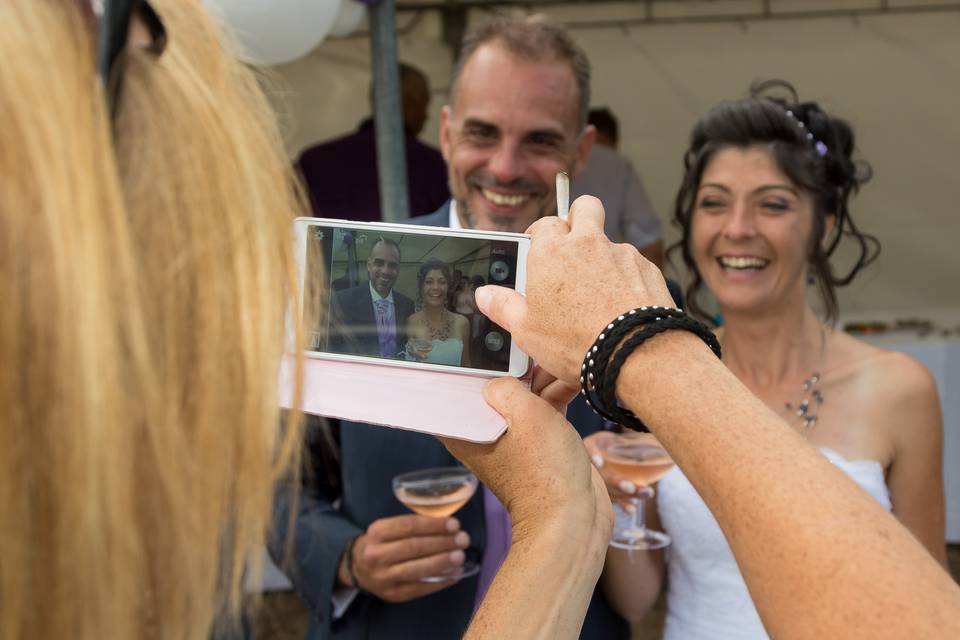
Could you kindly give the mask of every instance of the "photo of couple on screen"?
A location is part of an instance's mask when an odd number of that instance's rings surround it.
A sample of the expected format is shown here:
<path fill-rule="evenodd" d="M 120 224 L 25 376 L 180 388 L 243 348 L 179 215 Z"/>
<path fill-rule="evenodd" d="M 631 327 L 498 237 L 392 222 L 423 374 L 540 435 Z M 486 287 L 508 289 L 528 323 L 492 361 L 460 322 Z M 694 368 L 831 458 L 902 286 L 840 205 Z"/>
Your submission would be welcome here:
<path fill-rule="evenodd" d="M 500 371 L 506 371 L 509 363 L 509 335 L 493 325 L 477 311 L 474 299 L 475 290 L 488 282 L 512 287 L 516 261 L 515 244 L 493 240 L 393 232 L 376 232 L 345 228 L 318 228 L 308 248 L 308 274 L 312 265 L 322 261 L 329 278 L 329 298 L 326 317 L 326 338 L 319 331 L 314 342 L 318 350 L 330 353 Z"/>

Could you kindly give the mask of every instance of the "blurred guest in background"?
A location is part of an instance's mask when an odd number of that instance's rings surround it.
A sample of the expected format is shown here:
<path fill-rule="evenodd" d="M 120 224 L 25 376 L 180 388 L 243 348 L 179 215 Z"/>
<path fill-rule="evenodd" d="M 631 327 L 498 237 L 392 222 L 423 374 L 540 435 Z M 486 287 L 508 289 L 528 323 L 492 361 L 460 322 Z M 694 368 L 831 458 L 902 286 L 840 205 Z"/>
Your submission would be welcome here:
<path fill-rule="evenodd" d="M 455 310 L 456 304 L 457 304 L 456 297 L 457 293 L 461 287 L 461 283 L 464 278 L 462 271 L 459 269 L 454 269 L 452 276 L 453 279 L 450 283 L 448 294 L 447 305 L 450 310 Z"/>
<path fill-rule="evenodd" d="M 571 181 L 571 199 L 587 194 L 597 197 L 602 201 L 606 212 L 605 232 L 612 241 L 632 244 L 648 259 L 659 267 L 663 265 L 663 248 L 661 222 L 630 160 L 617 151 L 619 136 L 617 119 L 607 107 L 590 110 L 588 120 L 597 130 L 597 140 L 582 172 Z"/>
<path fill-rule="evenodd" d="M 309 148 L 302 152 L 298 164 L 309 193 L 313 214 L 317 216 L 364 221 L 380 221 L 381 217 L 374 120 L 368 117 L 359 126 L 356 132 Z M 401 63 L 399 68 L 405 144 L 409 209 L 412 216 L 433 212 L 449 198 L 445 162 L 438 150 L 417 139 L 426 122 L 430 96 L 429 85 L 425 74 L 413 66 Z"/>
<path fill-rule="evenodd" d="M 469 278 L 464 275 L 460 280 L 456 288 L 454 298 L 454 310 L 459 313 L 469 316 L 476 312 L 474 297 L 475 290 Z"/>
<path fill-rule="evenodd" d="M 816 102 L 800 102 L 790 84 L 773 81 L 753 86 L 750 98 L 718 104 L 696 123 L 685 159 L 686 172 L 676 200 L 675 218 L 684 235 L 676 247 L 694 278 L 686 293 L 689 309 L 699 311 L 697 294 L 705 284 L 719 303 L 726 324 L 716 332 L 723 346 L 723 362 L 745 386 L 886 509 L 891 510 L 938 562 L 945 565 L 942 423 L 935 381 L 923 366 L 901 353 L 881 350 L 831 328 L 837 312 L 836 287 L 847 284 L 879 254 L 877 240 L 859 230 L 849 211 L 849 199 L 870 176 L 869 166 L 855 159 L 854 132 L 848 123 L 823 111 Z M 652 604 L 665 581 L 667 588 L 666 639 L 766 638 L 766 633 L 727 541 L 708 507 L 678 467 L 661 479 L 651 519 L 660 521 L 672 540 L 665 573 L 663 552 L 633 554 L 611 548 L 602 582 L 618 611 L 630 619 L 640 618 Z M 842 239 L 851 239 L 856 260 L 847 273 L 837 273 L 829 259 Z M 602 472 L 615 495 L 623 489 L 623 478 L 605 468 Z M 822 320 L 807 299 L 810 286 L 816 289 L 827 319 Z M 594 450 L 610 433 L 588 437 L 588 447 Z M 823 522 L 824 544 L 830 545 L 830 522 Z"/>

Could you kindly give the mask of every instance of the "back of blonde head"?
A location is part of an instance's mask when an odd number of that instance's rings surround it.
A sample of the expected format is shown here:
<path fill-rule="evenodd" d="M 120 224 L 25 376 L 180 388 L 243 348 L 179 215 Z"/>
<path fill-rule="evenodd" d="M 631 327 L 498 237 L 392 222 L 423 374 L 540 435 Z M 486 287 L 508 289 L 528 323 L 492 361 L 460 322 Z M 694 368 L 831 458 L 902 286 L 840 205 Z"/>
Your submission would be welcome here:
<path fill-rule="evenodd" d="M 0 638 L 206 638 L 214 615 L 236 609 L 243 563 L 265 536 L 273 481 L 291 460 L 296 429 L 280 438 L 275 373 L 283 345 L 284 315 L 296 296 L 289 227 L 300 202 L 267 105 L 250 72 L 222 51 L 219 34 L 196 2 L 153 0 L 170 33 L 166 52 L 158 59 L 139 51 L 130 52 L 114 131 L 95 77 L 92 29 L 70 0 L 4 0 L 0 10 L 0 88 L 0 301 Z"/>

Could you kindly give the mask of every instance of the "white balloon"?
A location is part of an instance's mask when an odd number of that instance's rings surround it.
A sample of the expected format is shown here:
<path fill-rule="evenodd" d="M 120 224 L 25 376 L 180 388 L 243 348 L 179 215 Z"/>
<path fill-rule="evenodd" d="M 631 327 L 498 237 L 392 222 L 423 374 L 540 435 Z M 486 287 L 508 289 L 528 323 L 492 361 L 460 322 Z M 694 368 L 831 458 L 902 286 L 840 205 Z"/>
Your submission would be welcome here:
<path fill-rule="evenodd" d="M 342 0 L 340 11 L 328 35 L 331 37 L 340 37 L 349 35 L 358 29 L 366 14 L 366 6 L 355 0 Z"/>
<path fill-rule="evenodd" d="M 238 48 L 237 55 L 246 62 L 258 65 L 273 65 L 291 61 L 306 54 L 314 48 L 328 35 L 341 9 L 342 0 L 203 0 L 203 4 L 223 25 L 233 38 Z"/>

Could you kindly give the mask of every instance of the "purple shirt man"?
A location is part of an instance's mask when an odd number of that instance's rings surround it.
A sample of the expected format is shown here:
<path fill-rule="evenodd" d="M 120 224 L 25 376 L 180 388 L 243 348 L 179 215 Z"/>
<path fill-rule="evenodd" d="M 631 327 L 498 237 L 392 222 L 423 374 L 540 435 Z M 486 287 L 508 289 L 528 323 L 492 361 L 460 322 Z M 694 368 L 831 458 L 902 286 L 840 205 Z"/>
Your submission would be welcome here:
<path fill-rule="evenodd" d="M 308 148 L 301 153 L 298 164 L 308 189 L 313 214 L 319 216 L 364 221 L 380 221 L 381 217 L 374 121 L 370 117 L 362 122 L 354 133 Z M 424 73 L 408 65 L 400 64 L 400 71 L 405 139 L 409 209 L 411 216 L 425 215 L 438 209 L 450 198 L 446 165 L 440 151 L 416 139 L 426 123 L 430 94 Z"/>
<path fill-rule="evenodd" d="M 381 216 L 374 125 L 373 119 L 364 120 L 355 133 L 309 148 L 301 154 L 298 164 L 308 189 L 313 214 L 317 216 L 364 221 L 381 221 Z M 435 211 L 449 199 L 446 166 L 439 151 L 408 135 L 405 140 L 408 190 L 411 216 L 421 215 Z"/>

